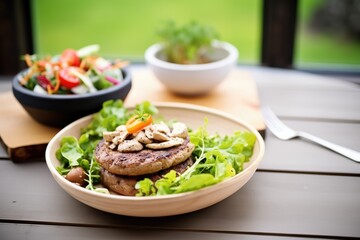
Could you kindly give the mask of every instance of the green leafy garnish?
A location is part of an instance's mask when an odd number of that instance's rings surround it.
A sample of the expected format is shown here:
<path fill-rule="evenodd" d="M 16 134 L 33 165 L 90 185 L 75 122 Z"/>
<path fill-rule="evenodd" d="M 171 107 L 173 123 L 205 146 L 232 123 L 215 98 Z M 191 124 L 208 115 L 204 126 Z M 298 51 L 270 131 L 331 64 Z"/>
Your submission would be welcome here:
<path fill-rule="evenodd" d="M 207 123 L 207 119 L 205 119 L 205 125 L 190 133 L 190 140 L 195 146 L 192 156 L 195 161 L 195 163 L 182 174 L 176 177 L 176 172 L 172 170 L 154 183 L 149 179 L 145 179 L 138 182 L 135 187 L 138 191 L 138 196 L 164 195 L 191 191 L 203 188 L 215 184 L 233 176 L 242 171 L 244 163 L 249 161 L 252 154 L 254 145 L 256 141 L 256 136 L 252 133 L 243 131 L 236 132 L 232 135 L 222 137 L 218 134 L 210 136 L 206 129 Z"/>
<path fill-rule="evenodd" d="M 100 165 L 94 158 L 94 151 L 98 142 L 102 139 L 104 131 L 113 131 L 118 126 L 126 123 L 127 120 L 137 112 L 141 111 L 145 114 L 153 114 L 157 113 L 157 109 L 150 102 L 146 101 L 137 105 L 134 111 L 130 111 L 123 106 L 123 102 L 120 100 L 110 100 L 103 103 L 102 109 L 94 115 L 92 120 L 85 128 L 81 129 L 81 135 L 78 140 L 72 136 L 63 137 L 60 144 L 60 148 L 56 152 L 56 158 L 60 161 L 60 165 L 56 170 L 62 175 L 66 175 L 73 167 L 80 166 L 83 168 L 87 175 L 86 181 L 88 184 L 85 188 L 99 192 L 107 192 L 102 189 L 97 190 L 94 186 L 100 182 Z"/>
<path fill-rule="evenodd" d="M 60 147 L 60 151 L 62 156 L 69 161 L 69 166 L 74 167 L 74 166 L 78 166 L 79 164 L 78 160 L 83 156 L 83 150 L 81 149 L 77 140 L 75 137 L 69 136 L 71 137 L 65 137 L 61 140 Z"/>

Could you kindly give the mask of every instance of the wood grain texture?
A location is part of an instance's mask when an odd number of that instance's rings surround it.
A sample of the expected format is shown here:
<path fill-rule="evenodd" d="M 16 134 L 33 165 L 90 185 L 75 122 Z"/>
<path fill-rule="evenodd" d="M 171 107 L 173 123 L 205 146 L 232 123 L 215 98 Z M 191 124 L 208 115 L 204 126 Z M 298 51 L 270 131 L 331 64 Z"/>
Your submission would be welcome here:
<path fill-rule="evenodd" d="M 188 214 L 170 217 L 156 218 L 141 218 L 120 216 L 99 211 L 82 204 L 65 193 L 53 180 L 44 163 L 39 162 L 23 164 L 16 164 L 6 161 L 0 161 L 2 172 L 0 184 L 0 189 L 7 189 L 7 193 L 0 198 L 0 220 L 5 221 L 35 222 L 59 225 L 65 224 L 90 226 L 131 228 L 141 226 L 147 228 L 170 230 L 209 231 L 228 233 L 261 233 L 309 236 L 348 237 L 360 237 L 360 230 L 354 222 L 360 222 L 360 178 L 356 177 L 328 176 L 316 175 L 257 172 L 251 180 L 239 191 L 229 198 L 209 208 Z M 14 178 L 14 173 L 22 177 Z M 12 187 L 8 188 L 10 182 Z"/>
<path fill-rule="evenodd" d="M 282 236 L 277 235 L 245 234 L 221 233 L 217 232 L 175 231 L 156 229 L 156 231 L 139 226 L 132 228 L 117 228 L 99 227 L 95 228 L 84 226 L 67 226 L 61 225 L 55 226 L 51 225 L 29 224 L 20 224 L 0 223 L 0 235 L 1 239 L 12 240 L 17 240 L 22 239 L 30 240 L 49 239 L 53 240 L 76 239 L 96 239 L 117 240 L 121 239 L 142 240 L 160 240 L 177 239 L 181 240 L 185 239 L 194 240 L 204 239 L 211 240 L 233 240 L 237 239 L 248 240 L 296 240 L 300 239 L 296 237 Z M 318 238 L 306 238 L 310 240 Z"/>
<path fill-rule="evenodd" d="M 48 127 L 37 122 L 31 118 L 17 101 L 11 92 L 8 92 L 0 94 L 0 102 L 5 104 L 2 105 L 0 109 L 0 115 L 3 116 L 0 120 L 0 136 L 8 153 L 10 158 L 16 162 L 44 159 L 43 158 L 46 146 L 49 141 L 59 130 L 58 128 Z"/>
<path fill-rule="evenodd" d="M 110 239 L 128 238 L 137 239 L 162 239 L 166 238 L 181 239 L 185 238 L 196 239 L 287 239 L 309 238 L 320 239 L 328 238 L 332 239 L 359 238 L 360 206 L 360 165 L 350 161 L 337 154 L 311 143 L 299 139 L 283 142 L 267 132 L 265 140 L 266 148 L 265 157 L 253 178 L 239 191 L 231 197 L 209 208 L 192 213 L 170 217 L 156 218 L 143 218 L 127 217 L 106 213 L 89 207 L 72 198 L 61 189 L 52 178 L 45 162 L 20 163 L 16 164 L 10 161 L 5 150 L 0 148 L 1 161 L 0 188 L 2 193 L 0 199 L 0 239 L 28 239 L 53 238 L 66 236 L 73 239 L 99 239 L 100 235 Z M 244 66 L 239 68 L 239 72 L 243 72 L 255 80 L 261 103 L 268 105 L 291 127 L 309 132 L 334 142 L 359 151 L 359 111 L 359 86 L 297 71 Z M 0 84 L 0 91 L 10 84 Z M 137 94 L 142 94 L 145 88 Z"/>
<path fill-rule="evenodd" d="M 325 121 L 329 121 L 360 122 L 360 85 L 348 82 L 341 81 L 334 78 L 323 77 L 318 75 L 291 70 L 287 70 L 272 68 L 247 68 L 243 68 L 248 71 L 251 76 L 255 79 L 258 89 L 261 105 L 266 105 L 272 108 L 275 113 L 280 116 L 292 118 L 313 119 L 319 119 Z"/>
<path fill-rule="evenodd" d="M 267 130 L 265 139 L 266 151 L 264 158 L 259 168 L 260 170 L 281 171 L 308 172 L 330 174 L 351 174 L 360 176 L 360 164 L 352 161 L 338 154 L 311 142 L 301 139 L 296 139 L 285 141 L 276 138 L 272 133 Z M 360 124 L 354 123 L 326 122 L 319 121 L 283 120 L 287 125 L 295 129 L 305 131 L 334 143 L 347 147 L 356 151 L 360 151 L 360 143 L 359 139 L 360 133 Z"/>

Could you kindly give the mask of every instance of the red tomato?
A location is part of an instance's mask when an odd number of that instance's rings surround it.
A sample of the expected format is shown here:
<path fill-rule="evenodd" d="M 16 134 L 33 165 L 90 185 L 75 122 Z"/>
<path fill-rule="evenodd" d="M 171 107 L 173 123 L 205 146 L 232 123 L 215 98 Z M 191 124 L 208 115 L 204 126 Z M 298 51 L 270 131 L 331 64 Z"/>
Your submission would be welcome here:
<path fill-rule="evenodd" d="M 65 87 L 69 89 L 70 89 L 79 85 L 81 82 L 79 78 L 71 74 L 70 71 L 73 68 L 71 67 L 67 67 L 69 68 L 64 68 L 59 71 L 59 76 L 60 84 Z"/>
<path fill-rule="evenodd" d="M 60 65 L 65 66 L 76 66 L 76 67 L 80 66 L 80 63 L 81 61 L 76 52 L 74 49 L 68 49 L 64 50 L 59 59 Z"/>

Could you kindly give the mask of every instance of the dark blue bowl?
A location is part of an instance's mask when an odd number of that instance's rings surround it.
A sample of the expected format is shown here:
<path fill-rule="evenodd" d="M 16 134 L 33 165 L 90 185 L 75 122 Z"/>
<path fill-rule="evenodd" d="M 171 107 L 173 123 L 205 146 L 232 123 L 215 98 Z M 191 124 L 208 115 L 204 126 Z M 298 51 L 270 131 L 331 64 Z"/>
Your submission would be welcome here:
<path fill-rule="evenodd" d="M 12 90 L 15 97 L 22 106 L 32 118 L 41 123 L 49 126 L 58 127 L 63 127 L 76 120 L 82 117 L 99 111 L 102 107 L 103 102 L 113 99 L 120 99 L 124 101 L 131 89 L 132 83 L 131 73 L 126 69 L 122 69 L 124 80 L 119 84 L 97 92 L 78 95 L 46 95 L 36 93 L 20 85 L 19 81 L 19 77 L 23 72 L 18 73 L 14 78 L 12 84 Z"/>

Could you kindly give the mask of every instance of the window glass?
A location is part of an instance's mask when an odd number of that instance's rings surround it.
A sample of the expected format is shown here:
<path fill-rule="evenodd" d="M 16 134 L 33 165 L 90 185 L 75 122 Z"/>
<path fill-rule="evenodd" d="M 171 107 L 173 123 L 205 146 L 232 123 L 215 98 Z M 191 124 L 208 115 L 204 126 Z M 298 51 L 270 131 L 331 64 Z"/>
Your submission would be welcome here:
<path fill-rule="evenodd" d="M 296 42 L 295 61 L 297 66 L 317 66 L 333 64 L 345 67 L 360 68 L 360 1 L 344 0 L 302 0 L 299 2 L 298 21 L 298 29 Z"/>
<path fill-rule="evenodd" d="M 250 1 L 240 0 L 227 0 L 223 1 L 213 0 L 132 0 L 106 0 L 102 1 L 94 0 L 64 0 L 60 1 L 44 0 L 34 0 L 32 5 L 35 46 L 36 53 L 43 54 L 54 54 L 66 48 L 77 48 L 96 43 L 101 45 L 101 54 L 108 57 L 121 57 L 126 59 L 143 61 L 143 54 L 147 47 L 158 41 L 155 31 L 162 22 L 168 20 L 174 20 L 179 24 L 183 24 L 193 20 L 215 28 L 219 34 L 221 40 L 227 41 L 235 45 L 239 51 L 239 61 L 247 63 L 258 63 L 260 52 L 261 16 L 261 0 Z"/>

